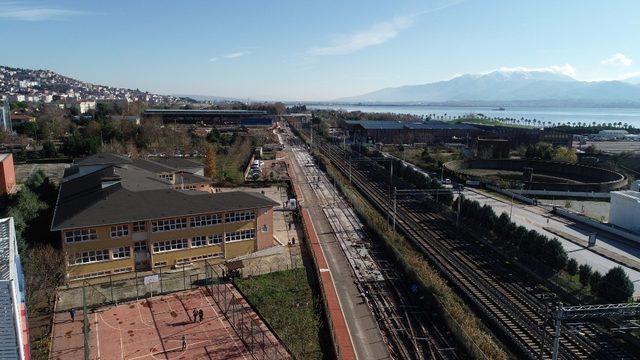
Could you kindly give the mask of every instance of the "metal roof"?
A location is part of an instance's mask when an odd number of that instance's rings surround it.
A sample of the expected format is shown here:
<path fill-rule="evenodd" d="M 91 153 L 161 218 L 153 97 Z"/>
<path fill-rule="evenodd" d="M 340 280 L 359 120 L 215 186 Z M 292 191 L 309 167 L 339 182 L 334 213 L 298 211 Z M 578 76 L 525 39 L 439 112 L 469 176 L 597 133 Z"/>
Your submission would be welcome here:
<path fill-rule="evenodd" d="M 257 110 L 233 110 L 211 109 L 145 109 L 144 112 L 146 114 L 151 114 L 155 113 L 160 114 L 191 114 L 214 115 L 264 115 L 268 114 L 267 111 Z"/>
<path fill-rule="evenodd" d="M 398 130 L 402 129 L 417 130 L 477 130 L 477 128 L 467 124 L 460 124 L 437 121 L 416 122 L 400 121 L 389 121 L 385 120 L 381 121 L 364 120 L 360 121 L 354 120 L 350 120 L 345 122 L 349 125 L 355 125 L 360 126 L 366 130 Z"/>

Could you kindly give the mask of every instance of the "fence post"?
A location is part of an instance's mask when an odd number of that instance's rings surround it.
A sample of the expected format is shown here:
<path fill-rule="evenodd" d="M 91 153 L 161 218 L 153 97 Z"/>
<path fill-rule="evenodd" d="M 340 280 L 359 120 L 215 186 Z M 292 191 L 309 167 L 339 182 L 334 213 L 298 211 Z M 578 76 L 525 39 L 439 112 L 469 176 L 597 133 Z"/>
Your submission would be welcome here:
<path fill-rule="evenodd" d="M 185 263 L 183 263 L 182 266 L 183 283 L 183 290 L 186 290 L 186 282 L 185 267 Z"/>
<path fill-rule="evenodd" d="M 113 289 L 112 274 L 109 274 L 110 290 L 111 298 L 111 302 L 115 304 L 116 304 L 114 297 Z"/>
<path fill-rule="evenodd" d="M 140 299 L 139 298 L 138 280 L 137 270 L 135 272 L 135 280 L 136 296 L 136 300 Z"/>
<path fill-rule="evenodd" d="M 160 293 L 163 293 L 163 280 L 162 271 L 162 267 L 160 267 Z"/>

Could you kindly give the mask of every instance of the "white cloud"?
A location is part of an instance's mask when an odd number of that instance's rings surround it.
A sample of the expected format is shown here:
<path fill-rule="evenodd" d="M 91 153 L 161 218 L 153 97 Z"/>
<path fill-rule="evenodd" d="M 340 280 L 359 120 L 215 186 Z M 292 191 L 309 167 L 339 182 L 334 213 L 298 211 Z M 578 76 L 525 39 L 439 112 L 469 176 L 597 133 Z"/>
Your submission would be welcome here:
<path fill-rule="evenodd" d="M 629 66 L 633 63 L 632 59 L 629 58 L 625 55 L 621 53 L 616 53 L 605 59 L 600 62 L 604 65 L 625 66 Z"/>
<path fill-rule="evenodd" d="M 226 54 L 221 57 L 228 59 L 238 58 L 249 54 L 249 52 L 245 51 L 238 51 L 240 52 L 235 52 Z"/>
<path fill-rule="evenodd" d="M 214 62 L 218 60 L 218 58 L 217 57 L 213 57 L 209 59 L 209 62 Z"/>
<path fill-rule="evenodd" d="M 546 67 L 533 68 L 529 67 L 502 67 L 498 69 L 498 71 L 507 72 L 549 72 L 562 74 L 573 77 L 575 76 L 576 72 L 575 68 L 569 64 L 562 65 L 554 65 Z"/>
<path fill-rule="evenodd" d="M 46 7 L 26 5 L 19 5 L 15 3 L 0 3 L 0 19 L 5 19 L 23 21 L 33 21 L 31 22 L 50 20 L 60 20 L 72 16 L 84 14 L 85 13 L 81 11 Z"/>
<path fill-rule="evenodd" d="M 374 25 L 368 29 L 345 36 L 329 45 L 322 47 L 314 47 L 309 50 L 310 55 L 342 55 L 352 53 L 365 48 L 381 44 L 397 36 L 400 31 L 411 26 L 414 22 L 413 17 L 407 16 L 402 17 L 397 17 L 390 21 L 381 22 Z"/>
<path fill-rule="evenodd" d="M 410 27 L 414 24 L 416 17 L 441 10 L 458 3 L 461 1 L 456 1 L 446 5 L 405 16 L 398 16 L 390 20 L 377 23 L 367 29 L 350 34 L 344 35 L 335 40 L 330 44 L 326 46 L 315 46 L 306 51 L 311 55 L 317 56 L 350 54 L 359 50 L 384 43 L 396 37 L 401 31 Z"/>

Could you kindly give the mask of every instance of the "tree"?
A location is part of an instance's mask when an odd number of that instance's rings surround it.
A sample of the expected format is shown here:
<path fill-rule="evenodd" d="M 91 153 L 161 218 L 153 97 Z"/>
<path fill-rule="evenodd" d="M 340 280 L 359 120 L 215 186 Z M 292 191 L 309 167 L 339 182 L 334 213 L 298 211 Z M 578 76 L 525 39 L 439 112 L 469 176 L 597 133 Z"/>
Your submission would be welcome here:
<path fill-rule="evenodd" d="M 567 263 L 566 269 L 569 274 L 569 275 L 574 276 L 577 274 L 578 268 L 578 264 L 576 260 L 572 258 L 573 259 L 569 259 Z"/>
<path fill-rule="evenodd" d="M 618 303 L 627 302 L 632 295 L 634 290 L 634 286 L 627 275 L 621 267 L 617 266 L 609 270 L 599 283 L 597 290 L 598 297 L 603 301 L 607 303 Z"/>
<path fill-rule="evenodd" d="M 596 271 L 594 272 L 593 272 L 589 280 L 589 283 L 592 294 L 593 294 L 597 293 L 597 289 L 602 279 L 602 276 L 600 272 Z"/>
<path fill-rule="evenodd" d="M 588 285 L 589 283 L 590 278 L 592 274 L 592 269 L 590 265 L 586 264 L 581 264 L 578 269 L 579 281 L 582 285 L 584 287 Z"/>
<path fill-rule="evenodd" d="M 44 157 L 50 158 L 58 156 L 57 155 L 57 151 L 55 146 L 52 141 L 46 141 L 43 145 L 42 154 L 43 152 Z"/>
<path fill-rule="evenodd" d="M 205 161 L 205 166 L 204 173 L 205 171 L 205 176 L 209 177 L 212 179 L 216 177 L 217 177 L 217 165 L 216 160 L 217 162 L 215 150 L 213 146 L 209 146 L 211 147 L 208 147 L 206 156 Z"/>
<path fill-rule="evenodd" d="M 65 111 L 55 106 L 45 106 L 36 121 L 39 129 L 39 138 L 44 140 L 57 139 L 63 137 L 69 129 L 70 123 L 66 116 L 67 115 Z"/>
<path fill-rule="evenodd" d="M 577 161 L 577 155 L 574 149 L 572 149 L 562 146 L 560 146 L 554 150 L 553 156 L 552 160 L 570 163 L 576 163 Z"/>

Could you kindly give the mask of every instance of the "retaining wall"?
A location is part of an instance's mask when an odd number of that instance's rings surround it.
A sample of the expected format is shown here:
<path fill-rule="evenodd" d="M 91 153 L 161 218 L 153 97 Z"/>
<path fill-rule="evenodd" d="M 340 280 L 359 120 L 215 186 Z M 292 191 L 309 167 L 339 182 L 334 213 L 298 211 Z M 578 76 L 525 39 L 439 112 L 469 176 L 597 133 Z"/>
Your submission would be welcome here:
<path fill-rule="evenodd" d="M 636 234 L 599 222 L 587 217 L 577 213 L 568 210 L 557 206 L 553 208 L 554 213 L 555 213 L 566 218 L 591 226 L 597 229 L 602 230 L 629 240 L 640 243 L 640 235 Z"/>
<path fill-rule="evenodd" d="M 522 172 L 524 168 L 529 167 L 533 169 L 534 176 L 537 174 L 566 179 L 575 182 L 545 182 L 533 181 L 528 184 L 530 189 L 537 190 L 590 192 L 606 192 L 624 187 L 627 183 L 627 178 L 622 174 L 601 168 L 560 162 L 535 160 L 516 160 L 507 159 L 503 160 L 454 160 L 444 164 L 446 169 L 465 179 L 476 178 L 480 177 L 467 174 L 464 170 L 471 169 L 484 169 Z"/>

